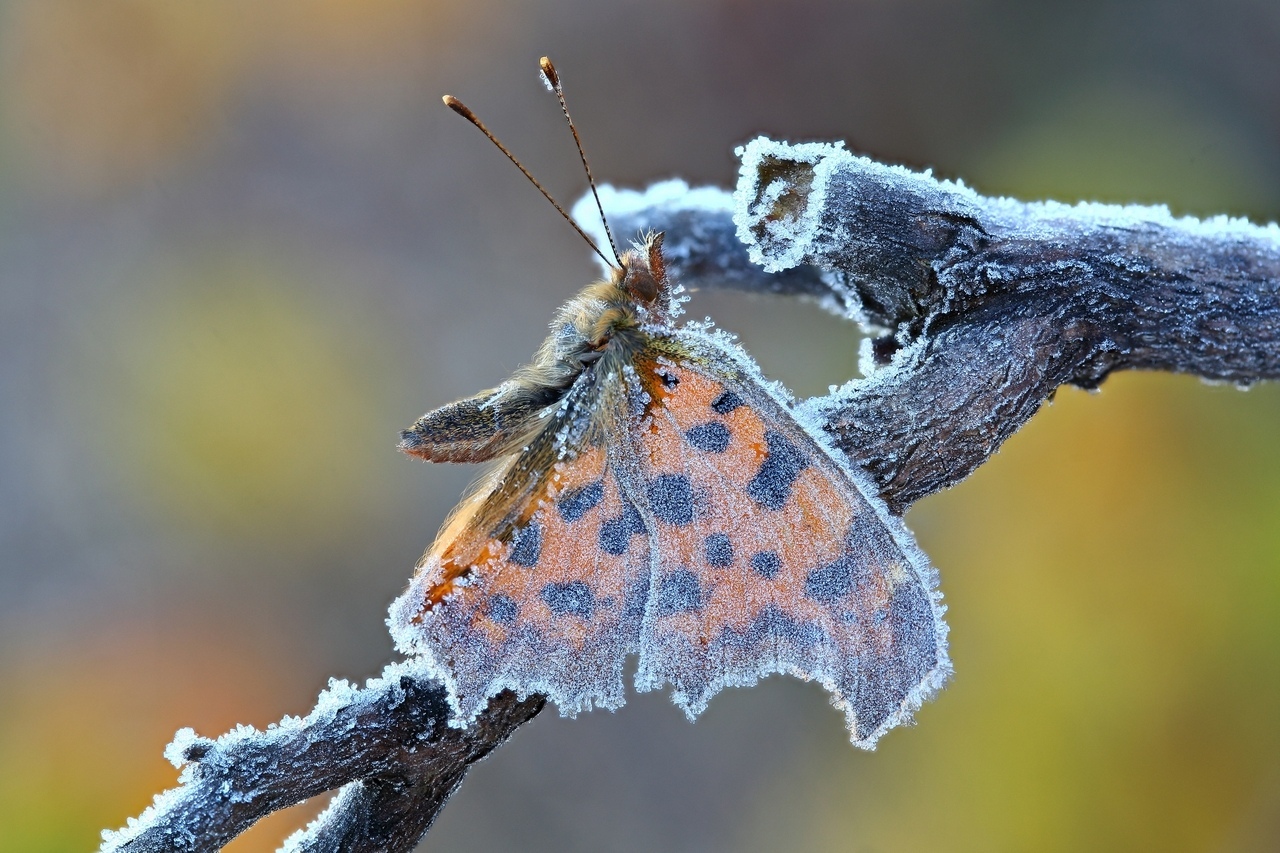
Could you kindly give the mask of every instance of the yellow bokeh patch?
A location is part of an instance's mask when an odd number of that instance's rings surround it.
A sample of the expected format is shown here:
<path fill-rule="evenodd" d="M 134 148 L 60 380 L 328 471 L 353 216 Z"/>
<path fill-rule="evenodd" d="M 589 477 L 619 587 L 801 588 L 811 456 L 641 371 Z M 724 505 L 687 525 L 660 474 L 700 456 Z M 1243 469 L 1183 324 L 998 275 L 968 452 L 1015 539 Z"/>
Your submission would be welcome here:
<path fill-rule="evenodd" d="M 251 265 L 229 264 L 206 270 L 181 269 L 170 287 L 160 287 L 146 310 L 113 319 L 104 337 L 106 352 L 84 377 L 101 423 L 84 432 L 85 450 L 102 458 L 132 486 L 124 492 L 160 519 L 214 532 L 294 542 L 300 538 L 332 539 L 377 504 L 379 462 L 394 463 L 393 433 L 377 418 L 380 383 L 387 374 L 377 329 L 287 274 Z"/>

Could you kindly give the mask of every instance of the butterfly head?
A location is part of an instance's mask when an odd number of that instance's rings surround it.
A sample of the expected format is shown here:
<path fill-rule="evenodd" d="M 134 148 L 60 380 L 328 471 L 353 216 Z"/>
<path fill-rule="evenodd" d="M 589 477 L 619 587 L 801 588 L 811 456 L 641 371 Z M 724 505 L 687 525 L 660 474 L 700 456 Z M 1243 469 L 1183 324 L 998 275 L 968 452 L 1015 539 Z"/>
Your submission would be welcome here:
<path fill-rule="evenodd" d="M 646 336 L 645 327 L 667 325 L 673 317 L 673 288 L 666 274 L 662 251 L 663 233 L 653 233 L 623 253 L 608 279 L 589 287 L 562 309 L 561 317 L 552 325 L 561 329 L 560 358 L 585 367 L 610 354 L 626 357 L 643 345 Z"/>
<path fill-rule="evenodd" d="M 662 253 L 663 232 L 647 234 L 642 243 L 623 253 L 620 267 L 613 271 L 613 283 L 648 311 L 657 308 L 667 309 L 665 303 L 670 299 L 670 285 L 666 278 L 665 265 Z"/>

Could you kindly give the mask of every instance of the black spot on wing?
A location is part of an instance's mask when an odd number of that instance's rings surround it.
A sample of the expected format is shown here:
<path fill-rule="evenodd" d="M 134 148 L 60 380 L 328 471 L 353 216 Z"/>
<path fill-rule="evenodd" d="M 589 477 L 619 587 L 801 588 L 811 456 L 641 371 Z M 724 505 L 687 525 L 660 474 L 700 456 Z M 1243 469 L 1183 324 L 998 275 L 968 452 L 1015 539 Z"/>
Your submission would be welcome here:
<path fill-rule="evenodd" d="M 711 404 L 711 408 L 719 414 L 727 414 L 745 404 L 742 398 L 734 392 L 726 390 L 719 395 Z"/>
<path fill-rule="evenodd" d="M 540 558 L 542 543 L 542 528 L 537 522 L 531 521 L 528 525 L 515 531 L 511 541 L 512 548 L 509 558 L 510 562 L 525 567 L 531 567 L 536 566 Z"/>
<path fill-rule="evenodd" d="M 600 526 L 600 551 L 616 557 L 622 555 L 627 552 L 627 548 L 631 543 L 631 531 L 622 519 L 610 519 Z"/>
<path fill-rule="evenodd" d="M 689 569 L 678 569 L 665 575 L 660 579 L 657 592 L 657 608 L 659 616 L 666 616 L 678 613 L 699 610 L 703 605 L 703 593 L 697 576 Z"/>
<path fill-rule="evenodd" d="M 808 465 L 808 460 L 795 445 L 782 435 L 773 431 L 766 431 L 767 455 L 756 474 L 747 485 L 747 493 L 755 501 L 770 510 L 778 510 L 785 506 L 790 497 L 792 488 L 799 475 Z"/>
<path fill-rule="evenodd" d="M 672 525 L 681 526 L 689 524 L 693 518 L 693 494 L 690 480 L 685 475 L 666 474 L 659 476 L 650 482 L 647 489 L 650 506 L 657 519 Z"/>
<path fill-rule="evenodd" d="M 562 583 L 550 583 L 544 586 L 541 592 L 542 599 L 556 616 L 574 615 L 586 620 L 590 620 L 595 608 L 595 598 L 589 587 L 585 582 L 578 580 Z"/>
<path fill-rule="evenodd" d="M 704 543 L 704 554 L 707 564 L 714 567 L 726 567 L 731 565 L 733 561 L 733 549 L 732 544 L 728 536 L 722 533 L 715 533 L 708 536 Z"/>
<path fill-rule="evenodd" d="M 691 427 L 685 434 L 686 441 L 693 447 L 702 451 L 714 453 L 723 453 L 728 447 L 730 443 L 730 432 L 725 425 L 717 421 L 712 421 Z"/>
<path fill-rule="evenodd" d="M 634 580 L 628 587 L 624 595 L 623 616 L 629 620 L 643 618 L 647 605 L 650 588 L 649 579 L 647 575 L 643 578 Z"/>
<path fill-rule="evenodd" d="M 512 597 L 502 594 L 495 594 L 487 603 L 486 614 L 492 621 L 503 624 L 509 624 L 515 621 L 518 611 L 518 606 Z"/>
<path fill-rule="evenodd" d="M 604 492 L 603 483 L 598 481 L 582 487 L 564 492 L 557 501 L 557 507 L 561 516 L 565 521 L 570 523 L 578 521 L 591 509 L 598 505 L 603 498 Z"/>
<path fill-rule="evenodd" d="M 751 559 L 751 566 L 758 574 L 767 579 L 772 579 L 778 574 L 782 565 L 780 556 L 776 552 L 770 551 L 762 551 L 753 555 Z"/>
<path fill-rule="evenodd" d="M 643 522 L 637 510 L 629 503 L 625 503 L 622 514 L 615 518 L 607 520 L 601 525 L 599 536 L 599 543 L 601 550 L 607 554 L 618 556 L 627 551 L 632 535 L 645 533 Z"/>
<path fill-rule="evenodd" d="M 853 556 L 846 553 L 830 564 L 811 571 L 807 574 L 805 584 L 805 595 L 821 604 L 830 605 L 853 591 L 856 582 L 857 564 Z"/>
<path fill-rule="evenodd" d="M 726 645 L 746 650 L 754 649 L 767 640 L 789 644 L 797 648 L 807 648 L 817 644 L 823 639 L 823 630 L 813 623 L 799 621 L 790 617 L 775 604 L 767 604 L 743 632 L 736 632 L 727 626 L 722 630 L 721 639 Z"/>

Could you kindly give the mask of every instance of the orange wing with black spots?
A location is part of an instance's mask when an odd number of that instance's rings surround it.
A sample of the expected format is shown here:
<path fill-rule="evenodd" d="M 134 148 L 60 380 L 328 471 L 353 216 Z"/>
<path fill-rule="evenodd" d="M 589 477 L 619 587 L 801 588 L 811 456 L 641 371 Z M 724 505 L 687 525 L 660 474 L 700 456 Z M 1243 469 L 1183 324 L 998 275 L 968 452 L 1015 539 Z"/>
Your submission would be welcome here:
<path fill-rule="evenodd" d="M 628 653 L 639 653 L 637 688 L 650 690 L 671 683 L 675 701 L 692 717 L 721 689 L 780 672 L 820 681 L 845 713 L 854 744 L 869 748 L 934 692 L 951 672 L 934 573 L 900 520 L 890 514 L 870 482 L 827 443 L 819 425 L 802 425 L 781 388 L 767 383 L 747 354 L 728 337 L 694 324 L 675 329 L 684 296 L 667 274 L 662 233 L 650 233 L 614 258 L 609 274 L 562 305 L 534 359 L 498 387 L 427 413 L 401 435 L 401 450 L 430 461 L 499 461 L 498 468 L 454 514 L 391 609 L 388 622 L 399 649 L 415 656 L 446 686 L 455 724 L 466 725 L 502 690 L 545 694 L 565 713 L 623 704 L 622 668 Z M 446 96 L 445 102 L 484 132 L 532 181 L 530 174 L 460 101 Z M 542 73 L 565 107 L 557 76 L 544 57 Z M 607 264 L 596 243 L 561 209 Z"/>
<path fill-rule="evenodd" d="M 650 400 L 645 418 L 630 436 L 643 475 L 644 502 L 654 531 L 654 577 L 642 632 L 637 688 L 652 689 L 671 683 L 674 699 L 692 718 L 722 687 L 750 685 L 776 671 L 822 682 L 846 716 L 853 743 L 869 748 L 888 729 L 904 721 L 945 680 L 950 670 L 933 572 L 902 524 L 892 516 L 867 483 L 797 423 L 787 404 L 772 393 L 733 343 L 683 331 L 670 336 L 661 350 L 681 355 L 642 355 L 636 369 Z"/>
<path fill-rule="evenodd" d="M 395 603 L 389 623 L 401 649 L 422 656 L 431 671 L 447 684 L 458 721 L 471 720 L 497 692 L 510 688 L 523 695 L 538 693 L 549 695 L 563 712 L 571 714 L 597 706 L 615 708 L 624 703 L 622 668 L 627 654 L 636 648 L 649 585 L 649 538 L 638 511 L 625 496 L 614 473 L 620 462 L 612 454 L 626 442 L 607 439 L 621 416 L 620 384 L 602 389 L 588 385 L 575 391 L 522 453 L 493 475 L 455 516 L 425 556 L 407 592 Z M 577 428 L 585 434 L 565 434 Z"/>
<path fill-rule="evenodd" d="M 470 721 L 501 690 L 547 694 L 565 713 L 623 704 L 622 668 L 627 654 L 639 652 L 638 689 L 674 686 L 673 699 L 693 717 L 725 686 L 746 686 L 775 671 L 821 682 L 844 711 L 854 744 L 870 748 L 885 731 L 905 721 L 951 672 L 933 572 L 900 521 L 890 515 L 867 482 L 797 422 L 786 401 L 770 389 L 734 343 L 699 332 L 655 332 L 622 368 L 586 377 L 547 418 L 540 431 L 465 502 L 428 552 L 389 620 L 400 649 L 423 657 L 429 670 L 447 684 L 458 722 Z"/>
<path fill-rule="evenodd" d="M 388 619 L 397 644 L 447 686 L 456 724 L 469 723 L 501 690 L 546 694 L 565 713 L 623 704 L 622 671 L 627 654 L 638 653 L 637 688 L 674 687 L 674 700 L 693 716 L 721 689 L 780 672 L 820 681 L 845 713 L 854 744 L 868 748 L 932 694 L 950 672 L 935 576 L 901 521 L 889 514 L 870 482 L 826 443 L 820 429 L 800 424 L 783 392 L 765 381 L 747 354 L 727 337 L 696 326 L 674 329 L 679 294 L 666 278 L 657 235 L 624 256 L 608 281 L 592 285 L 562 307 L 534 361 L 497 389 L 428 413 L 401 436 L 403 450 L 432 460 L 502 458 L 498 470 L 462 505 L 426 555 Z"/>

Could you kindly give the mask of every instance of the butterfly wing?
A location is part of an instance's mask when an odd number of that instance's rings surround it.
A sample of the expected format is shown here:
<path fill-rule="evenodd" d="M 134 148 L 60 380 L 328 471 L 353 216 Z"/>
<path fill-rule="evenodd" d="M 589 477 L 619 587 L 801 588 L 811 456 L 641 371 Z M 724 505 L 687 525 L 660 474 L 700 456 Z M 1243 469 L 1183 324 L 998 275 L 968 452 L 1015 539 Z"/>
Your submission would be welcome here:
<path fill-rule="evenodd" d="M 890 515 L 867 480 L 844 464 L 836 452 L 797 422 L 782 394 L 764 381 L 747 355 L 725 337 L 663 328 L 648 335 L 645 346 L 621 364 L 584 374 L 558 406 L 541 414 L 545 425 L 466 500 L 426 555 L 407 591 L 394 603 L 389 623 L 400 650 L 421 656 L 430 672 L 447 684 L 456 722 L 466 723 L 503 689 L 548 695 L 564 713 L 623 704 L 622 668 L 627 654 L 639 651 L 638 689 L 674 686 L 674 700 L 693 716 L 724 686 L 747 686 L 774 671 L 819 680 L 845 714 L 854 744 L 870 747 L 939 687 L 950 671 L 934 573 L 900 521 Z"/>
<path fill-rule="evenodd" d="M 749 358 L 726 336 L 683 330 L 656 337 L 636 361 L 636 372 L 649 398 L 645 419 L 630 433 L 642 480 L 627 483 L 653 530 L 653 579 L 642 632 L 637 688 L 647 690 L 673 684 L 673 699 L 693 717 L 724 686 L 748 686 L 774 671 L 820 681 L 845 713 L 854 744 L 870 748 L 885 731 L 901 723 L 946 680 L 950 670 L 934 572 L 901 521 L 890 515 L 867 479 L 842 462 L 835 451 L 798 423 L 780 392 L 765 382 Z"/>
<path fill-rule="evenodd" d="M 615 708 L 624 703 L 622 668 L 626 655 L 636 649 L 650 577 L 649 539 L 639 514 L 620 487 L 617 473 L 633 463 L 617 455 L 625 446 L 616 439 L 628 410 L 625 386 L 613 375 L 585 374 L 559 406 L 544 413 L 545 424 L 520 453 L 498 468 L 460 509 L 425 556 L 408 589 L 393 605 L 389 623 L 400 650 L 423 657 L 429 671 L 447 685 L 458 723 L 466 723 L 485 707 L 490 697 L 509 687 L 522 695 L 544 693 L 569 715 L 596 706 Z"/>
<path fill-rule="evenodd" d="M 561 389 L 542 387 L 528 383 L 510 381 L 498 387 L 450 404 L 424 415 L 409 429 L 401 433 L 400 449 L 408 454 L 431 461 L 468 462 L 484 462 L 507 455 L 518 449 L 533 436 L 544 423 L 539 422 L 539 413 L 560 399 Z"/>

